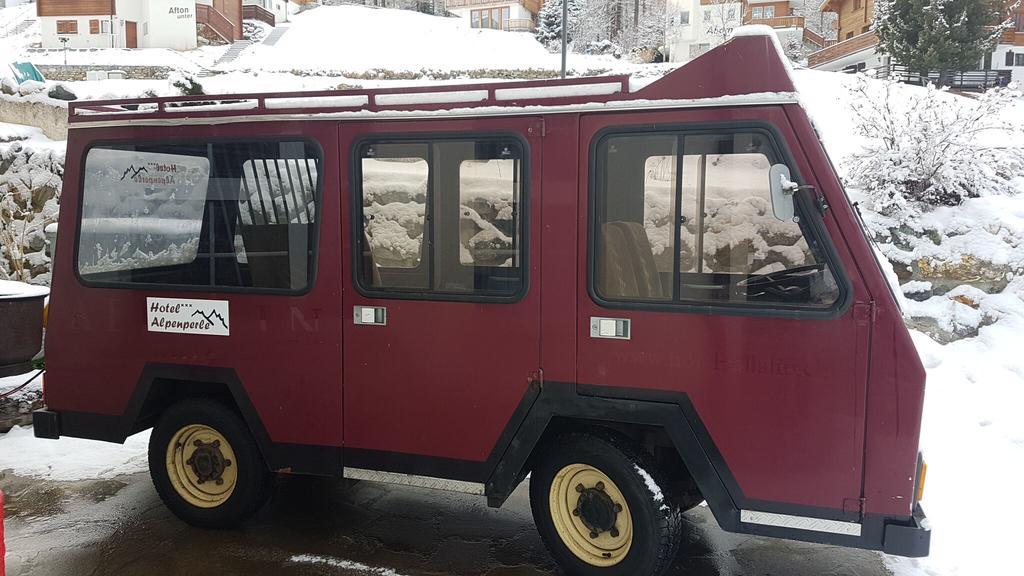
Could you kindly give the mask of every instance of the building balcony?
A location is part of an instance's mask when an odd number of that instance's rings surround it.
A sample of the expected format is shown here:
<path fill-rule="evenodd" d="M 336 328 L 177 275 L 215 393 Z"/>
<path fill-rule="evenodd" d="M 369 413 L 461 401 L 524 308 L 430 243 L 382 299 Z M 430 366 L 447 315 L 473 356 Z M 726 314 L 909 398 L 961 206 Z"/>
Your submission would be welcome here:
<path fill-rule="evenodd" d="M 445 5 L 446 9 L 470 8 L 487 7 L 514 4 L 523 4 L 518 0 L 446 0 Z"/>
<path fill-rule="evenodd" d="M 821 50 L 811 53 L 808 57 L 808 67 L 813 68 L 821 66 L 827 63 L 858 52 L 868 49 L 873 49 L 878 43 L 878 39 L 875 31 L 870 31 L 826 47 Z"/>
<path fill-rule="evenodd" d="M 743 16 L 743 24 L 765 25 L 774 28 L 803 28 L 805 21 L 804 16 L 782 16 L 767 18 L 752 18 L 749 12 Z"/>
<path fill-rule="evenodd" d="M 510 19 L 502 22 L 502 29 L 506 31 L 517 32 L 533 32 L 535 29 L 535 23 L 530 19 Z"/>

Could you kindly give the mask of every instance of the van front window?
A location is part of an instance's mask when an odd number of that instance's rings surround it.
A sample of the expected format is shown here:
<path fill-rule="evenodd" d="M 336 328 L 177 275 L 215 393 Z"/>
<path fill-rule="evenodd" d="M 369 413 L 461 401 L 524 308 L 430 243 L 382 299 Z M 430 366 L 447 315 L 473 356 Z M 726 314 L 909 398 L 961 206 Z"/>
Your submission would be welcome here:
<path fill-rule="evenodd" d="M 596 253 L 595 291 L 607 300 L 695 303 L 793 305 L 828 308 L 838 300 L 839 289 L 821 246 L 808 224 L 799 218 L 783 222 L 773 216 L 769 174 L 772 165 L 780 160 L 767 135 L 758 132 L 691 134 L 667 133 L 614 135 L 603 139 L 598 149 L 597 162 L 595 243 Z"/>

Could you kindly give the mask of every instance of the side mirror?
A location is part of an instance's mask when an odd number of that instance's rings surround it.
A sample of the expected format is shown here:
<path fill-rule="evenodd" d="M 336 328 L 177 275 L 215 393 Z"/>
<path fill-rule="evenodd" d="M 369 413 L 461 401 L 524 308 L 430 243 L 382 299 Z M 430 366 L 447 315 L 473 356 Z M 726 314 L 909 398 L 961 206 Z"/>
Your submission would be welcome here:
<path fill-rule="evenodd" d="M 786 164 L 776 164 L 771 167 L 769 174 L 771 197 L 773 213 L 778 220 L 792 223 L 795 213 L 794 193 L 799 189 L 799 185 L 791 181 L 791 172 Z"/>

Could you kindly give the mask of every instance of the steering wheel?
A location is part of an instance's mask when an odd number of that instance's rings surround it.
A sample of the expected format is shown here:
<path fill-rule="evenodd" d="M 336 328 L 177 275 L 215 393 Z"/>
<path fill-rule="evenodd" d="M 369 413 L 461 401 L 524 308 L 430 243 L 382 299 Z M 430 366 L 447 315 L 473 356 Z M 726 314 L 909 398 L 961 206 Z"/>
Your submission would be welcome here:
<path fill-rule="evenodd" d="M 816 263 L 810 265 L 798 266 L 764 274 L 756 274 L 737 282 L 734 286 L 738 289 L 744 289 L 748 294 L 750 290 L 763 290 L 781 296 L 793 297 L 801 295 L 808 291 L 809 286 L 795 286 L 786 284 L 796 278 L 804 277 L 822 271 L 825 267 L 825 263 Z"/>

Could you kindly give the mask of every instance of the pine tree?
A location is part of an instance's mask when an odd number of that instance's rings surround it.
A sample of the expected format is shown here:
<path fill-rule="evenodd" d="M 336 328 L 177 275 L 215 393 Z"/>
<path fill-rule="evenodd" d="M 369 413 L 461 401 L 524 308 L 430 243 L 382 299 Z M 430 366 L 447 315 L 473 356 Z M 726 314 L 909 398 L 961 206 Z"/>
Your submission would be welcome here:
<path fill-rule="evenodd" d="M 876 0 L 875 29 L 879 38 L 879 52 L 890 56 L 892 60 L 923 76 L 935 70 L 939 73 L 939 85 L 945 85 L 951 73 L 961 72 L 978 68 L 983 56 L 993 49 L 1007 22 L 1006 0 Z"/>
<path fill-rule="evenodd" d="M 549 45 L 560 42 L 562 31 L 562 0 L 546 0 L 543 5 L 538 15 L 538 21 L 535 33 L 538 40 L 545 45 Z M 583 0 L 568 0 L 568 9 L 569 25 L 567 31 L 567 41 L 572 42 L 575 30 L 579 23 L 583 7 Z"/>

